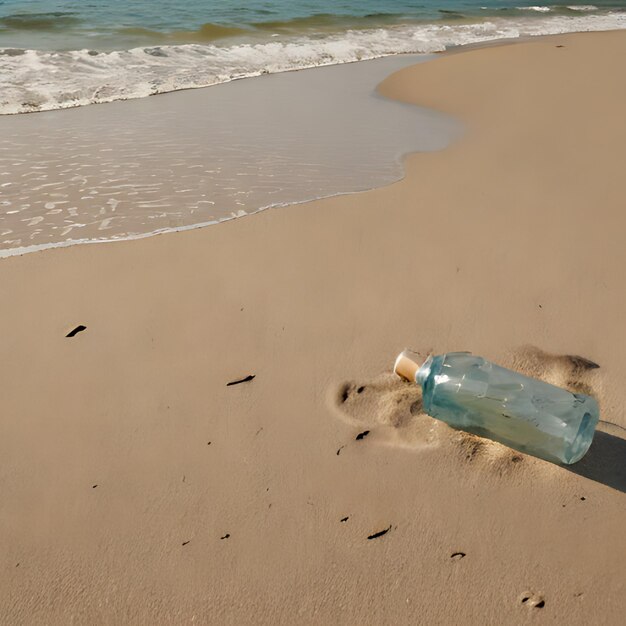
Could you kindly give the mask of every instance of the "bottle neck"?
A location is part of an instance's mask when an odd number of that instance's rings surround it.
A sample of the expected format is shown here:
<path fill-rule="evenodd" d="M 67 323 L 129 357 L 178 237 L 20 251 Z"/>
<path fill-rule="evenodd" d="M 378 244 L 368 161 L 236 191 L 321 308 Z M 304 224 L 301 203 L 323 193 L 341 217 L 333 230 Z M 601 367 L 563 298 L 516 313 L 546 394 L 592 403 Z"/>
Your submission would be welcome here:
<path fill-rule="evenodd" d="M 423 386 L 430 374 L 433 361 L 433 356 L 428 356 L 421 366 L 418 364 L 418 360 L 421 360 L 418 354 L 410 350 L 405 350 L 398 356 L 394 365 L 394 372 L 401 377 L 409 381 Z"/>
<path fill-rule="evenodd" d="M 415 376 L 420 366 L 418 364 L 415 357 L 418 356 L 410 350 L 407 349 L 398 355 L 394 365 L 394 372 L 401 377 L 411 382 L 415 382 Z"/>
<path fill-rule="evenodd" d="M 430 354 L 421 366 L 417 371 L 415 375 L 415 382 L 423 386 L 430 374 L 433 361 L 433 356 Z"/>

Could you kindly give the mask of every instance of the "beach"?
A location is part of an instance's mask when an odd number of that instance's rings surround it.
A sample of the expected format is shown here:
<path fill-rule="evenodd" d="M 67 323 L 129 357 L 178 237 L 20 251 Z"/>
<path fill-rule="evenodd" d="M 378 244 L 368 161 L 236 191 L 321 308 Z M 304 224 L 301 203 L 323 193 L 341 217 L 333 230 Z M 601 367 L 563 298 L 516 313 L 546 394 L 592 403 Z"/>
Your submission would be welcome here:
<path fill-rule="evenodd" d="M 0 555 L 0 622 L 8 624 L 126 623 L 471 624 L 621 624 L 626 606 L 626 426 L 623 351 L 626 308 L 623 171 L 626 155 L 624 59 L 626 32 L 615 31 L 557 36 L 463 51 L 400 70 L 379 84 L 380 95 L 448 114 L 464 124 L 464 134 L 443 150 L 407 155 L 402 180 L 380 188 L 268 210 L 204 228 L 127 241 L 53 249 L 0 259 L 2 418 L 0 422 Z M 407 346 L 423 355 L 465 350 L 564 387 L 592 393 L 600 402 L 602 423 L 587 457 L 574 466 L 560 467 L 447 427 L 422 413 L 417 389 L 391 373 L 395 356 Z"/>

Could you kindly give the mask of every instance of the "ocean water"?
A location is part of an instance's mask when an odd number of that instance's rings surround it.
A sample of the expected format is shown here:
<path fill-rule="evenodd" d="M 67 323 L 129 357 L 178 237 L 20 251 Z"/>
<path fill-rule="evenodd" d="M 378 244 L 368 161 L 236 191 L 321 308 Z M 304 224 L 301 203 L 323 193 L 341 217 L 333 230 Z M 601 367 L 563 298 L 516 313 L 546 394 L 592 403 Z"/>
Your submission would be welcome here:
<path fill-rule="evenodd" d="M 517 0 L 449 0 L 187 0 L 0 0 L 0 114 L 24 113 L 134 98 L 183 89 L 207 86 L 240 78 L 301 68 L 344 63 L 402 53 L 430 53 L 465 44 L 497 39 L 581 31 L 626 28 L 626 2 L 612 0 L 600 2 L 543 2 L 539 4 Z"/>

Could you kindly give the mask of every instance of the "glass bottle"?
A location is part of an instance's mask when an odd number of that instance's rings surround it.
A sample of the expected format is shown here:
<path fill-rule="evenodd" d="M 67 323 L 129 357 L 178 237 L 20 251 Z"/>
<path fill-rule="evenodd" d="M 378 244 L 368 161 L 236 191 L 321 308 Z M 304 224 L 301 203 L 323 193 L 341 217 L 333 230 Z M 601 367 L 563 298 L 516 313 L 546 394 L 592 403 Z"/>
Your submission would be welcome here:
<path fill-rule="evenodd" d="M 397 374 L 420 385 L 422 389 L 424 411 L 433 417 L 441 420 L 453 427 L 489 438 L 526 453 L 557 463 L 572 464 L 581 459 L 590 447 L 599 418 L 599 408 L 595 399 L 587 395 L 572 392 L 504 368 L 466 352 L 454 352 L 428 357 L 421 367 L 413 360 L 413 353 L 405 351 L 397 357 L 394 370 Z"/>

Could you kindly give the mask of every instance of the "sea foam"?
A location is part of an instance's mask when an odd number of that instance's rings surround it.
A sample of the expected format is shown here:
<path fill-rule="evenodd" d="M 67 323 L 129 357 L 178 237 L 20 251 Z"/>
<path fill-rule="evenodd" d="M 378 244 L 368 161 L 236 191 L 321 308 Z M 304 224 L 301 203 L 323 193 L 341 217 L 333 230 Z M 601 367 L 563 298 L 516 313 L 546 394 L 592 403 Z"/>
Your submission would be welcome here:
<path fill-rule="evenodd" d="M 304 37 L 275 37 L 257 43 L 233 40 L 230 45 L 201 44 L 167 45 L 103 52 L 93 50 L 53 51 L 0 49 L 0 114 L 13 114 L 58 109 L 141 97 L 184 89 L 203 87 L 247 77 L 326 65 L 339 64 L 403 53 L 430 53 L 443 51 L 450 47 L 493 40 L 583 31 L 600 31 L 626 28 L 626 11 L 592 15 L 593 5 L 571 6 L 579 15 L 551 15 L 547 7 L 535 6 L 529 8 L 544 15 L 527 18 L 495 18 L 470 24 L 436 23 L 395 26 Z"/>

